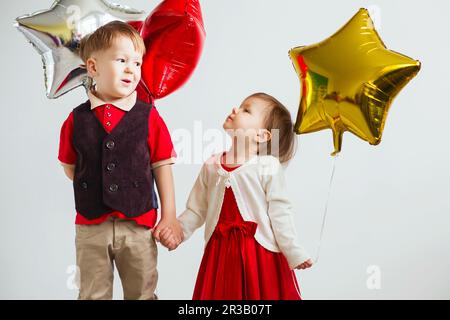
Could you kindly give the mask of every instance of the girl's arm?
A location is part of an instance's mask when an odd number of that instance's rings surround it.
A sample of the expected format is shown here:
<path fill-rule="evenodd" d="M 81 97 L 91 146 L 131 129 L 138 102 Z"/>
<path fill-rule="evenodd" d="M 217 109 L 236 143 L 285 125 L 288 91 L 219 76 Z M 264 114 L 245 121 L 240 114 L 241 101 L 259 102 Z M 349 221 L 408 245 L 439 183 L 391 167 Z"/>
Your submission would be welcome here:
<path fill-rule="evenodd" d="M 207 190 L 206 177 L 207 171 L 206 164 L 204 164 L 200 172 L 192 189 L 188 198 L 185 211 L 178 218 L 181 224 L 183 231 L 184 236 L 184 240 L 187 240 L 193 233 L 197 229 L 203 225 L 205 221 L 207 209 Z"/>
<path fill-rule="evenodd" d="M 274 235 L 280 249 L 287 259 L 290 267 L 292 269 L 296 268 L 304 262 L 311 258 L 304 248 L 297 243 L 297 234 L 295 228 L 295 223 L 293 217 L 291 201 L 287 197 L 287 193 L 283 169 L 277 158 L 274 158 L 273 164 L 273 169 L 267 174 L 263 176 L 265 183 L 266 200 L 268 203 L 268 214 L 271 222 Z"/>

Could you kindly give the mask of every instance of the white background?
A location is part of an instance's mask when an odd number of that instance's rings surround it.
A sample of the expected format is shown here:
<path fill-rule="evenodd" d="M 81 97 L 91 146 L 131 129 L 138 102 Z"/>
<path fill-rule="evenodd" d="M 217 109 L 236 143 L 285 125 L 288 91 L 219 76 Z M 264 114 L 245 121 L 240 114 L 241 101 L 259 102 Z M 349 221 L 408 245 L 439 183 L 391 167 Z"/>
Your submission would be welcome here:
<path fill-rule="evenodd" d="M 320 258 L 314 268 L 296 272 L 304 299 L 450 299 L 449 255 L 450 233 L 450 184 L 448 134 L 450 111 L 448 101 L 449 51 L 450 1 L 310 1 L 202 0 L 202 7 L 207 36 L 201 60 L 189 82 L 172 95 L 157 102 L 157 106 L 172 133 L 181 129 L 188 130 L 195 141 L 209 143 L 194 135 L 194 127 L 200 123 L 203 129 L 219 129 L 230 109 L 251 93 L 261 91 L 270 93 L 286 104 L 295 119 L 299 98 L 299 81 L 287 54 L 289 48 L 319 42 L 335 32 L 362 7 L 371 8 L 380 35 L 387 47 L 422 61 L 422 70 L 399 94 L 391 107 L 380 146 L 372 146 L 349 133 L 344 134 L 343 148 L 336 164 Z M 41 58 L 13 26 L 14 19 L 23 14 L 50 7 L 50 1 L 1 1 L 0 8 L 2 75 L 0 82 L 1 93 L 0 228 L 0 299 L 75 299 L 78 291 L 70 288 L 71 278 L 70 267 L 75 265 L 73 189 L 57 160 L 60 127 L 72 109 L 87 98 L 83 89 L 79 88 L 55 100 L 46 99 Z M 293 202 L 300 241 L 312 255 L 316 254 L 321 224 L 333 162 L 331 130 L 299 136 L 299 151 L 286 172 L 290 198 Z M 203 228 L 173 253 L 160 249 L 158 295 L 163 299 L 190 299 L 203 249 Z M 174 165 L 178 214 L 183 210 L 187 196 L 200 169 L 200 163 Z M 150 13 L 158 1 L 119 1 Z M 371 289 L 366 285 L 372 274 L 371 266 L 379 271 L 381 288 Z M 114 298 L 122 299 L 120 281 L 116 275 Z M 196 155 L 203 150 L 192 150 Z"/>

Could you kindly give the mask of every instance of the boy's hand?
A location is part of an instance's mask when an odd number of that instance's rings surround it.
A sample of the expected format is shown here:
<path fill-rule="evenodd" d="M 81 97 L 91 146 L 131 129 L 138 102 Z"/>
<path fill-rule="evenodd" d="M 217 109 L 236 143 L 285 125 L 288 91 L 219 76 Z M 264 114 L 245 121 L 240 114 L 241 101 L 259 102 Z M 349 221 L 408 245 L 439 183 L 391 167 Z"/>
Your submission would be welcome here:
<path fill-rule="evenodd" d="M 295 268 L 298 269 L 305 269 L 309 268 L 313 265 L 313 261 L 310 259 L 308 259 L 308 260 L 302 263 Z"/>
<path fill-rule="evenodd" d="M 165 219 L 163 217 L 153 231 L 153 235 L 156 240 L 157 241 L 161 241 L 161 237 L 160 236 L 162 231 L 168 228 L 172 234 L 172 236 L 177 245 L 177 246 L 182 242 L 184 238 L 183 234 L 182 229 L 177 219 Z"/>
<path fill-rule="evenodd" d="M 73 181 L 74 178 L 75 166 L 74 164 L 66 164 L 61 162 L 62 167 L 63 165 L 64 171 L 65 173 L 68 178 Z"/>
<path fill-rule="evenodd" d="M 165 228 L 159 233 L 160 239 L 161 244 L 163 245 L 171 251 L 177 248 L 179 244 L 175 239 L 174 235 L 171 229 L 169 228 Z"/>

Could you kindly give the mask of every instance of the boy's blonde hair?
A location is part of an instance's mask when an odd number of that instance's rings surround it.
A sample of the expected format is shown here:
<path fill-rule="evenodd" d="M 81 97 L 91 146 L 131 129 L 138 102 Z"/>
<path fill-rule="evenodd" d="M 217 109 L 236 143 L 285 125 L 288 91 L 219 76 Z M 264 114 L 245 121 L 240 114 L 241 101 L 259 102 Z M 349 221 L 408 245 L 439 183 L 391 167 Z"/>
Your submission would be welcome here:
<path fill-rule="evenodd" d="M 136 50 L 144 55 L 146 50 L 144 42 L 142 38 L 136 30 L 131 26 L 124 22 L 116 20 L 108 23 L 102 26 L 92 33 L 86 36 L 80 41 L 79 54 L 84 63 L 91 57 L 94 52 L 107 49 L 111 47 L 114 40 L 119 36 L 124 36 L 129 38 L 133 43 Z"/>

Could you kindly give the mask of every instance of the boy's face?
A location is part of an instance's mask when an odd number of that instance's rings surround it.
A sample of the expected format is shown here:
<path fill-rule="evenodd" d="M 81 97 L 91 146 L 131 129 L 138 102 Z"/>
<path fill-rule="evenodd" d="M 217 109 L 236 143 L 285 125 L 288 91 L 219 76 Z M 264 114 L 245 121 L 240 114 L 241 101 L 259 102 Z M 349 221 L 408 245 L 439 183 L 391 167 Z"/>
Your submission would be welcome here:
<path fill-rule="evenodd" d="M 87 60 L 86 65 L 89 75 L 95 80 L 96 86 L 96 90 L 102 100 L 111 100 L 123 98 L 131 94 L 136 88 L 141 78 L 142 53 L 136 50 L 132 41 L 128 37 L 122 36 L 118 36 L 113 42 L 110 48 L 100 51 L 94 52 L 92 57 Z"/>

